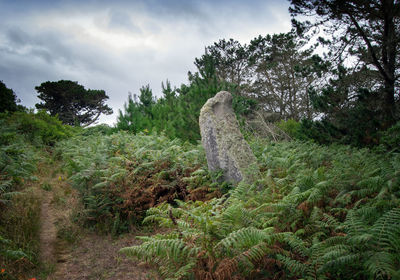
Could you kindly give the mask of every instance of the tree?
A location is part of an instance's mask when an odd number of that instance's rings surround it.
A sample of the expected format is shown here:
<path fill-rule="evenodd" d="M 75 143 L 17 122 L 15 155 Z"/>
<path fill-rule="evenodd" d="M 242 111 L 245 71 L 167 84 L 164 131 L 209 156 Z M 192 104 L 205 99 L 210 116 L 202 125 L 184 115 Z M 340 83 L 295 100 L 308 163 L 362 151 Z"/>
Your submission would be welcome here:
<path fill-rule="evenodd" d="M 36 109 L 43 109 L 49 112 L 53 116 L 58 115 L 59 118 L 63 123 L 71 125 L 82 125 L 87 126 L 95 122 L 101 114 L 111 115 L 113 111 L 105 102 L 109 97 L 106 94 L 104 90 L 96 90 L 86 89 L 81 85 L 76 82 L 65 80 L 61 80 L 56 82 L 52 82 L 48 81 L 43 83 L 39 86 L 35 87 L 36 91 L 39 93 L 38 98 L 44 102 L 36 104 Z"/>
<path fill-rule="evenodd" d="M 138 133 L 144 129 L 148 129 L 148 123 L 150 123 L 148 118 L 143 112 L 142 103 L 141 105 L 136 94 L 135 95 L 129 94 L 127 103 L 124 104 L 124 113 L 119 109 L 119 115 L 117 119 L 117 127 L 118 129 L 130 131 L 134 133 Z"/>
<path fill-rule="evenodd" d="M 242 45 L 237 41 L 232 39 L 228 40 L 222 39 L 210 46 L 206 47 L 205 52 L 200 58 L 196 58 L 195 63 L 200 73 L 213 73 L 219 83 L 228 83 L 234 86 L 236 93 L 244 97 L 257 99 L 259 108 L 283 119 L 292 118 L 298 120 L 305 117 L 311 118 L 315 115 L 308 94 L 308 89 L 320 87 L 321 73 L 327 70 L 325 63 L 318 55 L 312 55 L 314 47 L 307 47 L 308 41 L 297 37 L 294 31 L 291 32 L 257 37 L 252 40 L 249 45 Z M 212 65 L 213 71 L 206 69 Z"/>
<path fill-rule="evenodd" d="M 321 78 L 321 74 L 326 71 L 327 66 L 318 55 L 312 55 L 314 48 L 312 47 L 306 48 L 307 41 L 299 39 L 293 31 L 291 32 L 257 37 L 250 42 L 249 49 L 249 67 L 252 71 L 253 77 L 251 87 L 252 93 L 265 111 L 278 113 L 282 119 L 292 119 L 299 120 L 303 118 L 314 118 L 314 112 L 309 99 L 308 91 L 312 88 L 320 87 Z"/>
<path fill-rule="evenodd" d="M 129 95 L 128 101 L 124 106 L 124 112 L 120 110 L 117 123 L 117 128 L 134 132 L 135 133 L 146 130 L 151 131 L 163 132 L 168 136 L 172 138 L 179 138 L 193 142 L 200 140 L 200 131 L 198 121 L 201 109 L 205 102 L 221 90 L 228 90 L 235 94 L 235 86 L 223 80 L 219 80 L 214 62 L 213 57 L 207 55 L 202 57 L 202 64 L 198 67 L 198 71 L 193 74 L 189 71 L 188 75 L 189 85 L 182 84 L 180 88 L 172 88 L 170 83 L 167 79 L 166 84 L 162 83 L 162 89 L 163 97 L 156 100 L 153 96 L 149 85 L 145 86 L 140 89 L 140 95 Z M 235 112 L 241 115 L 248 114 L 250 108 L 255 107 L 255 102 L 250 101 L 244 97 L 234 96 L 233 104 Z"/>
<path fill-rule="evenodd" d="M 155 99 L 153 95 L 152 91 L 149 84 L 141 87 L 140 90 L 139 100 L 141 107 L 142 112 L 147 118 L 152 119 L 153 117 L 152 111 L 152 107 L 155 103 Z"/>
<path fill-rule="evenodd" d="M 323 30 L 323 35 L 319 41 L 324 44 L 329 46 L 331 57 L 336 58 L 339 64 L 349 57 L 348 62 L 353 62 L 354 66 L 376 71 L 380 79 L 379 92 L 380 110 L 383 117 L 383 126 L 388 127 L 399 119 L 398 110 L 399 96 L 394 95 L 399 86 L 399 80 L 400 76 L 399 69 L 400 54 L 399 50 L 400 36 L 400 1 L 396 0 L 329 0 L 325 1 L 313 0 L 291 0 L 291 6 L 289 10 L 293 18 L 292 23 L 296 26 L 299 33 L 304 34 L 309 31 Z M 309 16 L 312 21 L 305 21 L 301 22 L 296 19 L 298 17 Z"/>
<path fill-rule="evenodd" d="M 216 76 L 219 82 L 227 82 L 236 85 L 242 94 L 246 92 L 246 87 L 249 78 L 248 65 L 248 54 L 246 45 L 242 46 L 239 42 L 233 39 L 226 40 L 222 39 L 210 46 L 206 47 L 205 52 L 201 57 L 195 59 L 195 64 L 199 72 L 204 72 L 211 62 Z"/>
<path fill-rule="evenodd" d="M 17 103 L 18 101 L 16 96 L 13 90 L 8 88 L 7 87 L 1 80 L 0 83 L 0 113 L 7 111 L 12 112 L 17 111 L 18 107 Z"/>
<path fill-rule="evenodd" d="M 133 98 L 131 93 L 128 97 L 128 102 L 124 104 L 124 113 L 119 109 L 119 115 L 117 121 L 117 129 L 127 130 L 132 132 L 137 133 L 146 129 L 149 131 L 153 129 L 154 123 L 154 117 L 153 113 L 154 107 L 156 102 L 149 84 L 141 87 L 139 96 L 134 93 Z"/>
<path fill-rule="evenodd" d="M 311 103 L 316 111 L 322 113 L 321 122 L 315 120 L 315 125 L 309 128 L 309 124 L 303 128 L 308 129 L 319 127 L 319 132 L 314 134 L 318 138 L 312 138 L 319 142 L 330 142 L 326 140 L 336 141 L 357 146 L 374 145 L 378 143 L 378 137 L 380 125 L 380 117 L 379 92 L 372 90 L 375 86 L 377 82 L 376 73 L 367 69 L 359 69 L 347 68 L 343 65 L 339 64 L 336 69 L 331 69 L 329 82 L 318 90 L 312 89 L 309 91 Z M 322 135 L 321 130 L 326 131 L 325 135 L 327 139 L 322 139 Z"/>

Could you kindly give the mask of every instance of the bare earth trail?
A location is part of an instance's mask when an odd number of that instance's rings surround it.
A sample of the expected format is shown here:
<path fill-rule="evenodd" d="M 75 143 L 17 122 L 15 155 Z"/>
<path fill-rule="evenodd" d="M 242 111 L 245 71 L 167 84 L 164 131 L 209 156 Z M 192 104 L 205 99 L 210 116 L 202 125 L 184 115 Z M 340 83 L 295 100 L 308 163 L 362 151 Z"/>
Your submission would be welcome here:
<path fill-rule="evenodd" d="M 41 210 L 40 219 L 41 223 L 40 238 L 40 251 L 41 255 L 40 256 L 42 261 L 49 264 L 53 262 L 55 253 L 54 248 L 57 236 L 57 229 L 55 225 L 56 221 L 56 217 L 51 209 L 52 193 L 43 191 Z"/>
<path fill-rule="evenodd" d="M 42 195 L 40 240 L 41 260 L 48 271 L 47 275 L 36 279 L 59 280 L 76 280 L 90 279 L 94 280 L 117 279 L 125 280 L 132 279 L 136 280 L 155 279 L 160 279 L 157 273 L 147 265 L 129 259 L 117 252 L 122 248 L 136 244 L 135 235 L 144 235 L 140 233 L 127 234 L 116 238 L 106 235 L 101 235 L 81 228 L 72 222 L 71 216 L 80 206 L 77 192 L 68 184 L 63 173 L 59 171 L 60 163 L 39 165 L 39 178 L 40 186 L 38 190 Z"/>

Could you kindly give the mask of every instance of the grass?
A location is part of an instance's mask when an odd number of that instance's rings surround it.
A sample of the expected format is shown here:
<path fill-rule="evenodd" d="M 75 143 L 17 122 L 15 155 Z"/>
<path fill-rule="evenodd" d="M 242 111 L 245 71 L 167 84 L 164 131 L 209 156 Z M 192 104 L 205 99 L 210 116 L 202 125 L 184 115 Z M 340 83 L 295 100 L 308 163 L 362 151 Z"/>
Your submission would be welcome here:
<path fill-rule="evenodd" d="M 14 279 L 14 276 L 22 275 L 39 265 L 39 252 L 40 208 L 41 201 L 40 198 L 33 188 L 26 188 L 24 193 L 14 197 L 11 201 L 10 205 L 2 214 L 2 218 L 0 231 L 0 235 L 11 241 L 7 249 L 8 250 L 17 251 L 21 250 L 27 256 L 22 258 L 2 257 L 0 255 L 0 267 L 5 268 L 8 272 L 8 279 Z"/>

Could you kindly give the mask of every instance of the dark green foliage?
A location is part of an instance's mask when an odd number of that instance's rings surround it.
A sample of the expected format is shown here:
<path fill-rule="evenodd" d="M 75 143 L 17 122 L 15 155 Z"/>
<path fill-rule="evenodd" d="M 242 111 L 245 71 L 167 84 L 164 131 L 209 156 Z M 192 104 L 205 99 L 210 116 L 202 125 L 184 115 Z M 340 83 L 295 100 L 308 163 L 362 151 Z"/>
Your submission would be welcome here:
<path fill-rule="evenodd" d="M 379 139 L 378 131 L 384 129 L 385 123 L 385 114 L 379 100 L 379 95 L 376 91 L 372 91 L 362 87 L 358 87 L 357 80 L 362 78 L 369 82 L 374 79 L 368 78 L 369 69 L 362 69 L 358 72 L 339 66 L 337 70 L 333 71 L 334 76 L 330 79 L 329 84 L 325 85 L 318 93 L 315 89 L 309 91 L 311 101 L 315 110 L 323 114 L 322 121 L 318 121 L 314 122 L 313 126 L 319 126 L 321 130 L 325 130 L 326 139 L 321 139 L 322 135 L 316 140 L 321 143 L 330 143 L 334 140 L 339 140 L 343 143 L 359 146 L 370 146 L 378 144 Z M 365 82 L 364 85 L 372 89 L 373 85 L 367 85 Z"/>
<path fill-rule="evenodd" d="M 366 146 L 370 147 L 375 146 L 380 142 L 380 138 L 385 127 L 385 115 L 382 111 L 380 104 L 378 93 L 364 88 L 358 88 L 358 83 L 355 81 L 362 78 L 371 81 L 367 78 L 369 70 L 365 69 L 355 72 L 340 65 L 338 69 L 332 72 L 333 75 L 326 86 L 321 87 L 319 91 L 312 89 L 309 90 L 310 100 L 315 110 L 321 114 L 319 120 L 303 119 L 296 126 L 293 121 L 281 122 L 277 125 L 294 138 L 301 140 L 312 140 L 322 144 L 330 144 L 336 142 L 362 147 Z"/>
<path fill-rule="evenodd" d="M 58 141 L 66 138 L 72 135 L 74 130 L 71 127 L 63 125 L 59 119 L 51 116 L 42 110 L 37 113 L 29 112 L 16 112 L 10 115 L 6 115 L 0 120 L 4 126 L 4 130 L 0 136 L 0 144 L 6 144 L 11 143 L 15 137 L 20 137 L 25 139 L 25 140 L 38 146 L 42 144 L 47 145 L 53 145 Z"/>
<path fill-rule="evenodd" d="M 381 143 L 386 149 L 391 151 L 398 152 L 400 151 L 400 121 L 394 125 L 390 128 L 382 133 L 381 134 Z"/>
<path fill-rule="evenodd" d="M 64 80 L 62 80 L 55 82 L 45 82 L 35 88 L 39 94 L 38 98 L 44 102 L 36 104 L 36 108 L 45 110 L 49 112 L 52 117 L 58 115 L 59 119 L 65 124 L 80 126 L 81 125 L 89 125 L 96 121 L 101 114 L 112 114 L 112 109 L 104 102 L 109 98 L 103 90 L 96 90 L 86 89 L 81 85 L 76 82 Z"/>
<path fill-rule="evenodd" d="M 147 86 L 140 89 L 140 95 L 128 96 L 128 102 L 124 106 L 124 115 L 120 109 L 118 119 L 117 128 L 121 130 L 127 130 L 136 133 L 146 130 L 147 132 L 150 131 L 153 126 L 154 118 L 154 113 L 153 113 L 155 101 L 152 92 L 148 84 Z"/>
<path fill-rule="evenodd" d="M 305 38 L 297 37 L 294 31 L 290 32 L 270 35 L 264 37 L 260 36 L 252 40 L 248 48 L 248 68 L 252 70 L 253 76 L 249 80 L 248 85 L 251 89 L 249 94 L 254 96 L 259 102 L 264 110 L 278 114 L 281 119 L 294 119 L 298 121 L 303 118 L 313 118 L 315 114 L 308 95 L 308 90 L 312 87 L 320 87 L 322 74 L 327 71 L 327 63 L 318 56 L 313 54 L 314 47 L 305 47 L 310 42 Z"/>
<path fill-rule="evenodd" d="M 330 144 L 336 142 L 340 142 L 344 140 L 344 135 L 342 131 L 341 131 L 329 122 L 325 120 L 317 120 L 313 121 L 308 119 L 304 119 L 299 122 L 291 119 L 286 121 L 282 120 L 274 124 L 281 129 L 286 133 L 293 139 L 304 141 L 311 141 L 316 142 L 320 144 Z"/>
<path fill-rule="evenodd" d="M 335 133 L 323 141 L 318 142 L 330 142 L 330 138 L 340 138 L 341 142 L 359 146 L 371 146 L 379 144 L 379 132 L 387 129 L 399 120 L 399 97 L 397 93 L 399 89 L 399 75 L 400 55 L 398 44 L 400 36 L 398 16 L 400 12 L 400 3 L 394 0 L 384 1 L 340 1 L 336 0 L 322 1 L 304 1 L 292 0 L 290 10 L 293 19 L 293 23 L 300 35 L 308 34 L 320 36 L 319 41 L 326 49 L 326 57 L 336 69 L 331 69 L 331 79 L 320 90 L 310 90 L 312 102 L 317 111 L 321 112 L 325 123 L 317 124 L 324 126 L 326 131 L 331 131 L 332 126 L 340 133 Z M 318 34 L 320 30 L 324 30 L 324 34 Z M 310 21 L 306 17 L 313 15 Z"/>
<path fill-rule="evenodd" d="M 237 118 L 242 118 L 254 112 L 258 107 L 258 102 L 254 99 L 249 98 L 239 95 L 234 95 L 232 103 L 232 106 Z"/>
<path fill-rule="evenodd" d="M 200 131 L 198 121 L 201 108 L 208 99 L 212 97 L 218 92 L 222 90 L 228 90 L 234 93 L 236 87 L 226 82 L 219 82 L 215 73 L 215 68 L 211 59 L 207 60 L 204 58 L 203 63 L 198 73 L 193 74 L 189 73 L 189 85 L 183 85 L 178 89 L 172 89 L 169 81 L 162 85 L 163 91 L 163 97 L 157 100 L 154 99 L 151 89 L 147 86 L 140 89 L 140 95 L 129 96 L 128 101 L 124 107 L 124 112 L 120 111 L 117 124 L 117 129 L 126 130 L 136 133 L 143 132 L 147 133 L 153 131 L 162 132 L 171 138 L 177 137 L 184 140 L 188 140 L 194 143 L 200 139 Z M 252 99 L 241 96 L 234 95 L 233 106 L 239 117 L 249 114 L 256 106 L 256 102 Z"/>
<path fill-rule="evenodd" d="M 305 119 L 300 122 L 300 131 L 301 131 L 299 140 L 310 139 L 318 143 L 323 144 L 331 144 L 336 142 L 340 142 L 343 137 L 343 133 L 339 130 L 331 123 L 325 120 L 318 120 L 314 121 Z"/>
<path fill-rule="evenodd" d="M 99 125 L 88 127 L 83 129 L 80 133 L 82 135 L 87 136 L 100 134 L 101 135 L 109 135 L 113 134 L 116 130 L 116 129 L 106 124 L 99 124 Z"/>
<path fill-rule="evenodd" d="M 7 87 L 1 80 L 0 82 L 0 113 L 2 113 L 6 111 L 10 112 L 14 112 L 18 109 L 17 102 L 17 98 L 15 94 L 12 89 L 7 88 Z"/>

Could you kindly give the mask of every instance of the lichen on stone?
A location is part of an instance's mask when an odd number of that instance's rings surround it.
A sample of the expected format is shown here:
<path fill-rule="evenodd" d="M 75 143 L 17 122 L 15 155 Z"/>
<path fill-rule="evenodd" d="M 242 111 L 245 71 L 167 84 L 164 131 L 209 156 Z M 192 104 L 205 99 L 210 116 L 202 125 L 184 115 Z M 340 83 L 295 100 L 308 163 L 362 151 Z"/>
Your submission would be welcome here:
<path fill-rule="evenodd" d="M 224 174 L 224 180 L 231 182 L 236 183 L 242 180 L 247 183 L 252 183 L 259 177 L 259 169 L 255 157 L 240 131 L 238 122 L 232 108 L 232 96 L 229 92 L 221 91 L 207 101 L 201 110 L 199 121 L 203 147 L 205 148 L 209 170 L 213 171 L 222 170 Z"/>

